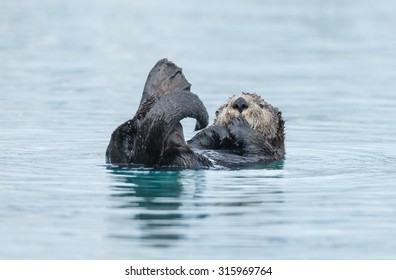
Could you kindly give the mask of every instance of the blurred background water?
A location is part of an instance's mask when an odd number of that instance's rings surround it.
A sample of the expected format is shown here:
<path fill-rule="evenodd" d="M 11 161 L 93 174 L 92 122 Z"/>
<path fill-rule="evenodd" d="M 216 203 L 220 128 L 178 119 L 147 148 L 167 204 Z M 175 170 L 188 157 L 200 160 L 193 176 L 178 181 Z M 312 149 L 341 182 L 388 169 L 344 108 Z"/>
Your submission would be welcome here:
<path fill-rule="evenodd" d="M 317 1 L 312 0 L 184 1 L 69 0 L 65 1 L 23 0 L 0 0 L 0 259 L 328 259 L 394 259 L 396 255 L 396 108 L 396 1 L 353 0 Z M 183 68 L 187 79 L 206 106 L 212 122 L 216 110 L 230 95 L 245 91 L 256 92 L 281 110 L 286 121 L 286 159 L 271 165 L 237 170 L 161 171 L 146 169 L 133 170 L 110 168 L 104 164 L 104 153 L 112 131 L 135 113 L 148 71 L 162 57 L 167 57 Z M 187 140 L 193 135 L 194 120 L 183 122 Z"/>

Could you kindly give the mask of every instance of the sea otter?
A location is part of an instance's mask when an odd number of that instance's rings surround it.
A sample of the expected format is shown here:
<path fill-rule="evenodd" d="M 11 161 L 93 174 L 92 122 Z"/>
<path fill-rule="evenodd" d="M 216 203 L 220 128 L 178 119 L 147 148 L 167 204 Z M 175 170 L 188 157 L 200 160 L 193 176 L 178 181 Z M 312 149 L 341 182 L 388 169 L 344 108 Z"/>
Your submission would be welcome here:
<path fill-rule="evenodd" d="M 166 59 L 162 59 L 153 67 L 148 76 L 143 92 L 139 107 L 134 117 L 117 128 L 113 133 L 106 151 L 106 159 L 107 163 L 122 165 L 140 164 L 157 167 L 162 166 L 169 166 L 194 169 L 207 168 L 215 166 L 237 167 L 237 166 L 271 162 L 282 158 L 285 154 L 284 143 L 284 122 L 280 112 L 256 94 L 244 93 L 230 97 L 226 103 L 216 112 L 216 118 L 213 125 L 206 127 L 208 123 L 208 114 L 201 100 L 190 91 L 191 85 L 185 78 L 180 67 Z M 196 130 L 202 129 L 193 138 L 186 143 L 183 133 L 183 129 L 180 120 L 187 117 L 191 117 L 197 120 Z"/>
<path fill-rule="evenodd" d="M 196 129 L 202 129 L 208 125 L 208 114 L 205 107 L 196 94 L 190 92 L 191 85 L 185 78 L 180 67 L 166 59 L 162 59 L 153 67 L 148 76 L 143 92 L 139 107 L 134 117 L 121 125 L 114 131 L 106 151 L 106 162 L 119 165 L 141 164 L 147 166 L 177 166 L 187 168 L 200 168 L 213 166 L 208 158 L 193 152 L 184 139 L 183 130 L 180 120 L 187 117 L 195 118 L 197 120 Z"/>
<path fill-rule="evenodd" d="M 238 165 L 243 165 L 272 162 L 280 159 L 285 156 L 284 137 L 284 122 L 281 112 L 276 108 L 266 102 L 259 95 L 252 93 L 243 93 L 230 97 L 222 107 L 220 107 L 216 113 L 214 124 L 198 132 L 192 139 L 188 141 L 188 145 L 195 150 L 207 150 L 203 154 L 210 157 L 219 165 L 232 167 Z M 217 151 L 217 153 L 207 151 Z"/>

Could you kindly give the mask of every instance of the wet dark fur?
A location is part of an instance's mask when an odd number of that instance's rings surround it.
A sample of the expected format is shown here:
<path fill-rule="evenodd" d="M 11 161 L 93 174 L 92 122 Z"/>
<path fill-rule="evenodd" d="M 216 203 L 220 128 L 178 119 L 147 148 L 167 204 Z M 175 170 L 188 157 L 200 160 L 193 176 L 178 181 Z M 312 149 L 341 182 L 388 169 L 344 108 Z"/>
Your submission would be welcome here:
<path fill-rule="evenodd" d="M 189 91 L 191 85 L 186 80 L 179 67 L 164 58 L 158 62 L 150 72 L 146 82 L 140 105 L 134 117 L 118 127 L 113 133 L 106 151 L 106 159 L 107 163 L 126 165 L 133 164 L 142 164 L 146 166 L 174 166 L 188 168 L 201 168 L 213 166 L 207 158 L 193 152 L 186 144 L 180 120 L 187 117 L 195 118 L 197 122 L 196 129 L 202 129 L 208 125 L 208 115 L 205 107 L 198 97 Z"/>

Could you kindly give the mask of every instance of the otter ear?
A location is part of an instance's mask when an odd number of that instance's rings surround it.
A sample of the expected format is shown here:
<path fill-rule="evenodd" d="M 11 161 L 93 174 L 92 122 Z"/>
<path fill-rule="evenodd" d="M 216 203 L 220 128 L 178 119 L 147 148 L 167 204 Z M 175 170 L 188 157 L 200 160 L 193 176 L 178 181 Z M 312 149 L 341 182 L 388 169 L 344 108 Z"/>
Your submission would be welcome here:
<path fill-rule="evenodd" d="M 284 123 L 285 123 L 282 117 L 282 115 L 281 111 L 277 111 L 277 117 L 278 129 L 282 130 L 283 132 L 284 127 Z"/>
<path fill-rule="evenodd" d="M 219 115 L 221 111 L 223 111 L 225 107 L 226 107 L 229 102 L 228 100 L 227 103 L 222 105 L 217 111 L 216 109 L 215 116 L 218 117 L 218 115 Z"/>

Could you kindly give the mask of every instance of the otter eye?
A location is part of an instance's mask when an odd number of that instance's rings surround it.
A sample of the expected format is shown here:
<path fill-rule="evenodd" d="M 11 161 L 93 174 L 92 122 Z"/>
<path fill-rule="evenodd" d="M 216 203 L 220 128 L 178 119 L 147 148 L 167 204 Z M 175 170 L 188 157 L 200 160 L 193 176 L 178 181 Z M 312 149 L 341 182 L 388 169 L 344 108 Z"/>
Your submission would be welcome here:
<path fill-rule="evenodd" d="M 259 105 L 262 110 L 264 107 L 264 105 L 263 104 L 259 104 Z"/>

